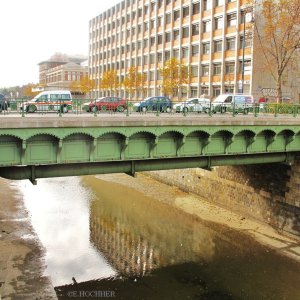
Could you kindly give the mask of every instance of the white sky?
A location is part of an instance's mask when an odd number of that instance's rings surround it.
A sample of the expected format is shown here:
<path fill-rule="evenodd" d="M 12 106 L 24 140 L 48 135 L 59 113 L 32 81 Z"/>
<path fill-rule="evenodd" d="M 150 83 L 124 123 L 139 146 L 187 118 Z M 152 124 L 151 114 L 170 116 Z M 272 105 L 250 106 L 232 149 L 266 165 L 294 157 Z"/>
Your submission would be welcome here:
<path fill-rule="evenodd" d="M 28 83 L 38 83 L 38 68 L 37 64 L 42 61 L 49 59 L 54 53 L 59 52 L 69 54 L 75 54 L 88 55 L 88 44 L 89 20 L 95 17 L 107 9 L 122 1 L 120 0 L 87 0 L 83 1 L 77 0 L 0 0 L 0 88 L 5 87 L 10 87 L 18 85 L 24 85 Z"/>

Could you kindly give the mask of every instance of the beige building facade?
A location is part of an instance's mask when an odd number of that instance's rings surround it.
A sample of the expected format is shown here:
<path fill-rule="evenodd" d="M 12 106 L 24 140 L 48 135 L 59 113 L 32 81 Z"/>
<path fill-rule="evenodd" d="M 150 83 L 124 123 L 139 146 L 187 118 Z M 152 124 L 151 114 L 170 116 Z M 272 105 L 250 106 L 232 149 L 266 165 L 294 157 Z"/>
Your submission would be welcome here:
<path fill-rule="evenodd" d="M 191 72 L 191 83 L 181 91 L 180 98 L 198 97 L 204 94 L 213 99 L 220 94 L 229 92 L 240 93 L 251 93 L 257 98 L 262 96 L 262 90 L 271 92 L 276 86 L 269 75 L 263 74 L 259 63 L 255 64 L 255 55 L 258 59 L 260 54 L 255 52 L 255 44 L 253 40 L 254 32 L 252 24 L 255 13 L 246 0 L 148 0 L 127 0 L 119 3 L 91 20 L 89 26 L 89 75 L 99 85 L 102 74 L 107 70 L 116 69 L 121 81 L 125 78 L 127 69 L 131 66 L 137 67 L 138 71 L 145 74 L 147 78 L 146 87 L 147 96 L 162 95 L 162 80 L 159 70 L 169 58 L 175 57 L 183 63 L 190 66 Z M 292 90 L 283 88 L 284 95 L 295 97 L 300 93 L 295 87 L 300 79 L 295 76 Z M 92 93 L 93 97 L 101 96 L 106 93 L 96 88 Z M 125 96 L 124 90 L 120 88 L 118 95 Z M 133 98 L 140 99 L 142 95 L 138 94 Z M 286 83 L 291 84 L 288 78 Z"/>
<path fill-rule="evenodd" d="M 88 75 L 88 66 L 86 57 L 76 57 L 65 55 L 60 54 L 56 54 L 48 60 L 39 63 L 39 85 L 44 89 L 69 89 L 70 84 L 75 81 L 79 81 L 83 77 Z"/>

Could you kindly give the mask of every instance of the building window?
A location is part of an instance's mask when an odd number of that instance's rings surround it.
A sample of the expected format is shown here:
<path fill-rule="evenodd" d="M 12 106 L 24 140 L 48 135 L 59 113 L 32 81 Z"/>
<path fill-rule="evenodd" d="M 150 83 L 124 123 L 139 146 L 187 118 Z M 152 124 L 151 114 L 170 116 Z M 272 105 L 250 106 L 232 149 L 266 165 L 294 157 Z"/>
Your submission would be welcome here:
<path fill-rule="evenodd" d="M 150 28 L 151 30 L 155 28 L 155 19 L 154 19 L 150 21 Z"/>
<path fill-rule="evenodd" d="M 209 76 L 209 65 L 202 65 L 202 76 L 207 76 L 205 77 Z"/>
<path fill-rule="evenodd" d="M 163 58 L 163 56 L 161 52 L 158 52 L 157 55 L 157 60 L 158 62 L 162 62 Z"/>
<path fill-rule="evenodd" d="M 179 49 L 174 49 L 173 52 L 173 57 L 178 59 L 179 57 Z"/>
<path fill-rule="evenodd" d="M 225 88 L 225 93 L 234 93 L 234 85 L 225 85 L 224 90 Z"/>
<path fill-rule="evenodd" d="M 212 7 L 212 0 L 204 0 L 203 3 L 204 10 L 210 10 Z"/>
<path fill-rule="evenodd" d="M 191 67 L 191 71 L 192 77 L 198 77 L 198 66 L 196 65 L 192 65 Z"/>
<path fill-rule="evenodd" d="M 188 47 L 183 47 L 182 50 L 182 58 L 187 58 L 189 55 L 189 51 Z"/>
<path fill-rule="evenodd" d="M 182 14 L 183 18 L 184 18 L 188 16 L 189 16 L 189 6 L 185 6 L 187 7 L 183 7 L 182 12 Z"/>
<path fill-rule="evenodd" d="M 160 27 L 162 26 L 162 17 L 158 17 L 157 20 L 157 26 Z"/>
<path fill-rule="evenodd" d="M 213 64 L 213 75 L 221 75 L 221 63 L 215 63 L 217 64 Z"/>
<path fill-rule="evenodd" d="M 214 41 L 214 52 L 222 52 L 222 40 L 216 40 L 218 41 Z"/>
<path fill-rule="evenodd" d="M 154 64 L 155 62 L 155 54 L 150 54 L 150 64 Z"/>
<path fill-rule="evenodd" d="M 216 0 L 216 6 L 220 6 L 224 5 L 224 0 Z M 229 2 L 229 1 L 228 0 L 228 2 Z"/>
<path fill-rule="evenodd" d="M 149 73 L 149 80 L 152 81 L 154 80 L 154 73 L 155 72 L 151 71 Z"/>
<path fill-rule="evenodd" d="M 180 31 L 177 29 L 173 31 L 173 39 L 175 40 L 179 40 L 180 38 Z"/>
<path fill-rule="evenodd" d="M 197 87 L 191 87 L 190 92 L 190 96 L 193 97 L 197 97 L 198 90 Z"/>
<path fill-rule="evenodd" d="M 252 67 L 251 62 L 252 61 L 248 59 L 244 61 L 244 74 L 249 74 L 247 75 L 251 74 Z M 240 66 L 239 69 L 240 73 L 242 72 L 242 68 L 243 64 L 241 60 L 240 62 Z"/>
<path fill-rule="evenodd" d="M 201 87 L 201 95 L 204 95 L 208 96 L 209 94 L 209 88 L 205 86 L 203 87 Z"/>
<path fill-rule="evenodd" d="M 165 51 L 165 61 L 169 60 L 170 58 L 170 51 Z"/>
<path fill-rule="evenodd" d="M 192 14 L 195 15 L 200 13 L 200 2 L 196 2 L 198 3 L 193 3 L 192 8 Z"/>
<path fill-rule="evenodd" d="M 236 38 L 228 38 L 226 41 L 226 50 L 235 50 L 235 48 Z"/>
<path fill-rule="evenodd" d="M 242 47 L 249 48 L 252 46 L 252 40 L 251 38 L 247 38 L 247 35 L 245 41 L 245 46 L 243 46 L 243 42 L 244 42 L 243 36 L 240 36 L 240 49 L 244 48 Z"/>
<path fill-rule="evenodd" d="M 155 45 L 155 37 L 151 37 L 150 39 L 150 43 L 151 47 Z"/>
<path fill-rule="evenodd" d="M 166 25 L 171 23 L 171 13 L 167 13 L 169 14 L 166 14 L 165 19 L 165 23 Z"/>
<path fill-rule="evenodd" d="M 210 32 L 211 30 L 211 22 L 209 19 L 208 21 L 204 21 L 203 24 L 203 32 L 205 33 L 206 32 Z"/>
<path fill-rule="evenodd" d="M 227 62 L 225 66 L 226 70 L 226 74 L 234 74 L 235 68 L 235 63 L 233 62 Z"/>
<path fill-rule="evenodd" d="M 215 29 L 217 30 L 218 29 L 222 29 L 223 27 L 223 17 L 217 17 L 219 18 L 215 18 Z"/>
<path fill-rule="evenodd" d="M 198 55 L 199 53 L 199 45 L 192 45 L 192 55 L 193 57 Z"/>
<path fill-rule="evenodd" d="M 213 97 L 216 97 L 220 95 L 221 93 L 221 87 L 219 86 L 213 86 Z"/>
<path fill-rule="evenodd" d="M 174 19 L 174 22 L 180 18 L 180 10 L 175 10 L 177 11 L 174 11 L 173 15 Z"/>
<path fill-rule="evenodd" d="M 197 22 L 196 24 L 192 24 L 192 36 L 199 35 L 199 31 L 200 33 L 199 29 L 199 25 Z"/>
<path fill-rule="evenodd" d="M 163 40 L 163 36 L 162 35 L 158 35 L 157 38 L 157 43 L 158 45 L 162 44 Z"/>
<path fill-rule="evenodd" d="M 185 38 L 189 37 L 189 27 L 184 27 L 182 30 L 182 37 Z"/>
<path fill-rule="evenodd" d="M 170 32 L 166 32 L 165 35 L 165 42 L 167 43 L 171 41 L 171 33 Z"/>
<path fill-rule="evenodd" d="M 207 43 L 203 43 L 203 54 L 208 55 L 206 54 L 210 54 L 210 44 L 208 41 Z"/>
<path fill-rule="evenodd" d="M 231 14 L 227 15 L 227 27 L 236 26 L 237 22 L 237 18 L 236 13 Z"/>

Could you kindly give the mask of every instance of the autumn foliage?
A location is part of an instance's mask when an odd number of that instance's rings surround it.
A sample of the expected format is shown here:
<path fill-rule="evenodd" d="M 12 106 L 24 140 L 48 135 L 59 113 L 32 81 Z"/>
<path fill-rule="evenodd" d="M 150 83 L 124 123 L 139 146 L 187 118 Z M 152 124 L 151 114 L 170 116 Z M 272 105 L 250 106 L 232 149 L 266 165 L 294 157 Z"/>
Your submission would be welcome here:
<path fill-rule="evenodd" d="M 269 71 L 277 85 L 277 90 L 278 98 L 281 99 L 282 95 L 282 77 L 288 66 L 298 62 L 297 61 L 300 49 L 300 0 L 263 0 L 260 9 L 260 13 L 256 20 L 257 24 L 255 26 L 261 51 L 265 59 L 267 71 Z"/>
<path fill-rule="evenodd" d="M 136 67 L 130 67 L 127 72 L 126 76 L 123 81 L 122 83 L 124 87 L 126 92 L 129 94 L 130 98 L 132 97 L 135 92 L 142 91 L 144 87 L 146 82 L 146 78 L 144 74 L 138 72 Z"/>
<path fill-rule="evenodd" d="M 105 72 L 104 72 L 101 79 L 100 85 L 100 89 L 107 90 L 111 91 L 110 92 L 110 95 L 114 95 L 113 91 L 115 92 L 119 87 L 120 86 L 119 82 L 119 78 L 116 70 L 109 70 Z"/>
<path fill-rule="evenodd" d="M 69 86 L 71 91 L 74 92 L 80 92 L 84 94 L 85 96 L 89 92 L 96 88 L 96 85 L 95 80 L 92 79 L 91 80 L 87 74 L 86 76 L 84 76 L 78 81 L 73 81 Z"/>
<path fill-rule="evenodd" d="M 171 58 L 170 60 L 166 61 L 165 65 L 160 69 L 160 73 L 163 79 L 162 88 L 163 94 L 173 96 L 174 94 L 179 93 L 183 86 L 187 84 L 189 84 L 191 76 L 190 77 L 190 72 L 189 67 L 181 63 L 175 58 Z"/>

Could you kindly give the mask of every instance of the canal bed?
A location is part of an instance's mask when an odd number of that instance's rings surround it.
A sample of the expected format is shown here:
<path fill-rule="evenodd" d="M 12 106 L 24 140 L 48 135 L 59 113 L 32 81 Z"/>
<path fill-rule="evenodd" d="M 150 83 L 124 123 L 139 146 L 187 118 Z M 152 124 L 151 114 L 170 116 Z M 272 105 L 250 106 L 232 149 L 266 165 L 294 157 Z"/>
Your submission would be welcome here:
<path fill-rule="evenodd" d="M 251 228 L 249 221 L 240 216 L 236 220 L 232 215 L 222 213 L 216 208 L 205 209 L 198 198 L 185 193 L 174 187 L 167 186 L 142 175 L 135 178 L 122 174 L 80 177 L 75 177 L 39 180 L 37 186 L 33 186 L 27 181 L 22 181 L 19 186 L 26 207 L 30 215 L 32 225 L 45 250 L 45 273 L 51 280 L 59 299 L 76 298 L 80 292 L 113 292 L 110 296 L 116 299 L 300 299 L 300 263 L 281 254 L 275 249 L 259 243 L 244 228 Z M 284 237 L 270 236 L 270 231 L 265 231 L 263 242 L 270 240 L 281 246 L 286 244 L 287 248 L 297 248 L 298 242 L 288 242 Z M 233 223 L 233 227 L 209 221 L 209 215 L 216 221 L 223 217 L 227 224 Z M 254 223 L 257 229 L 264 226 Z M 258 237 L 264 235 L 258 229 Z M 249 226 L 243 227 L 247 221 Z"/>

